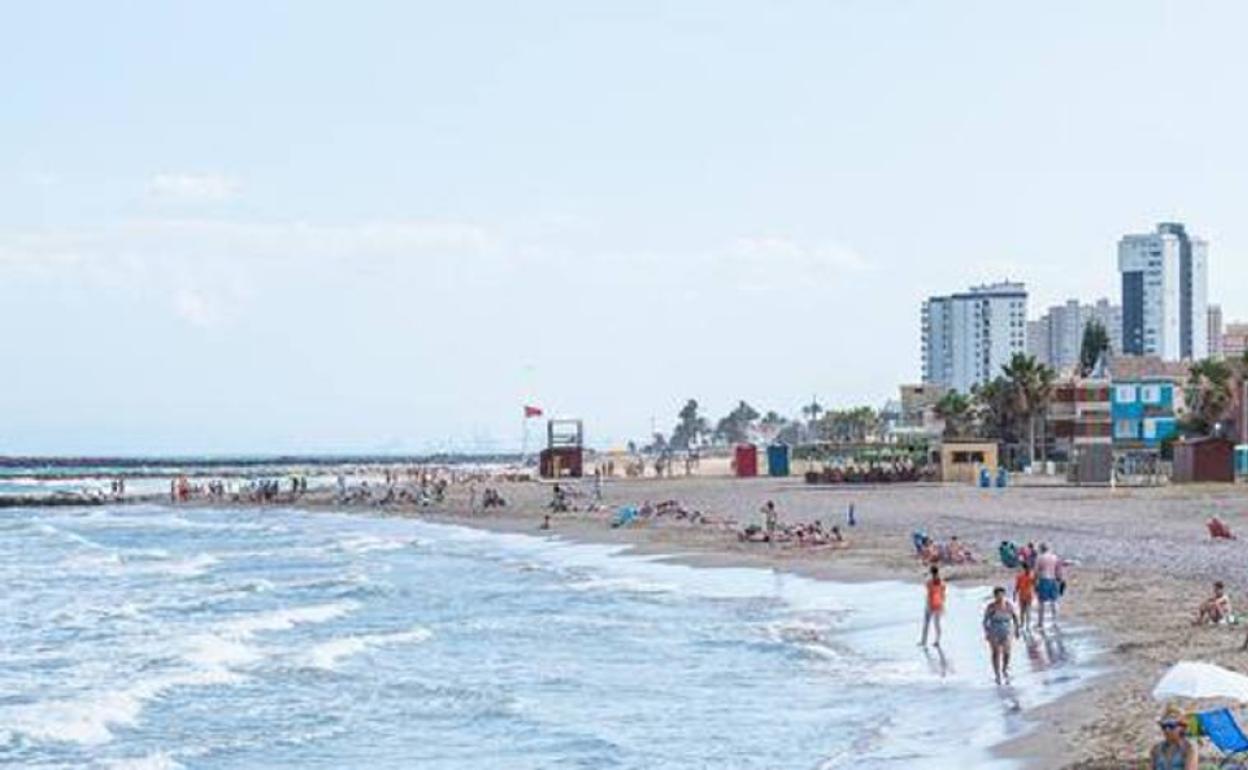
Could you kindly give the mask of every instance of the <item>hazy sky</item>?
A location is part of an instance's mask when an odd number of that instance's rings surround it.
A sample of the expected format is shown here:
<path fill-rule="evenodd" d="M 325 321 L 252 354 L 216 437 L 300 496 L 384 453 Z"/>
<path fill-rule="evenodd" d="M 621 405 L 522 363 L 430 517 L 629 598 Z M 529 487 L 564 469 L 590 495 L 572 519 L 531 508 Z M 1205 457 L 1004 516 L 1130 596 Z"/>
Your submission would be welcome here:
<path fill-rule="evenodd" d="M 1003 277 L 1027 281 L 1033 314 L 1068 296 L 1117 298 L 1116 238 L 1176 218 L 1210 241 L 1210 294 L 1231 319 L 1248 317 L 1248 103 L 1246 99 L 1248 4 L 1191 2 L 810 2 L 316 3 L 17 3 L 6 9 L 0 55 L 0 453 L 358 451 L 516 446 L 524 401 L 586 419 L 590 440 L 602 446 L 670 427 L 683 399 L 696 396 L 717 417 L 739 398 L 792 414 L 815 393 L 825 404 L 880 403 L 918 375 L 920 299 Z"/>

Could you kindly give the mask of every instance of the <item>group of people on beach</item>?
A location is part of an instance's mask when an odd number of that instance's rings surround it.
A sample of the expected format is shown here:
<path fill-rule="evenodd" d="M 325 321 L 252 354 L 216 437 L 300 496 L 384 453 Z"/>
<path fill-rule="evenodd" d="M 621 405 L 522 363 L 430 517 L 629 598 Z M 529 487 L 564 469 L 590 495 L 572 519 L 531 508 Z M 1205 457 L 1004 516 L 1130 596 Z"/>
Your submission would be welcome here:
<path fill-rule="evenodd" d="M 762 524 L 750 524 L 737 531 L 738 540 L 742 542 L 767 543 L 777 543 L 791 546 L 838 549 L 848 547 L 849 542 L 839 525 L 825 526 L 821 519 L 810 522 L 785 524 L 780 522 L 779 514 L 774 501 L 768 499 L 760 509 L 763 519 Z M 853 504 L 851 504 L 847 513 L 847 524 L 853 527 L 856 523 Z"/>
<path fill-rule="evenodd" d="M 1037 609 L 1037 630 L 1044 630 L 1047 609 L 1053 625 L 1057 623 L 1058 605 L 1065 588 L 1065 562 L 1044 542 L 1037 548 L 1028 548 L 1013 566 L 1017 569 L 1011 591 L 1004 586 L 994 587 L 991 599 L 984 608 L 981 620 L 982 630 L 989 648 L 994 677 L 998 685 L 1008 681 L 1012 640 L 1020 639 L 1024 631 L 1031 629 L 1031 614 L 1033 606 Z M 920 548 L 919 555 L 930 566 L 925 584 L 925 599 L 920 646 L 927 647 L 930 632 L 934 632 L 934 645 L 940 647 L 943 620 L 948 598 L 947 583 L 940 571 L 940 564 L 926 560 L 924 550 Z"/>

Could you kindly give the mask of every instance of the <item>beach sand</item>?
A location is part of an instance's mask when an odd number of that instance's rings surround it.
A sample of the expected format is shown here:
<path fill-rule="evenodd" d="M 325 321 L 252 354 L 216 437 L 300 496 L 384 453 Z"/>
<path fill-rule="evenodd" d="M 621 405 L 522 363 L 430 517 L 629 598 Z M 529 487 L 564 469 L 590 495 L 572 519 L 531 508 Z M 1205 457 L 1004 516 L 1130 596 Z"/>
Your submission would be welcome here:
<path fill-rule="evenodd" d="M 1161 707 L 1148 694 L 1165 667 L 1181 659 L 1205 660 L 1240 670 L 1248 668 L 1248 652 L 1239 652 L 1247 628 L 1191 626 L 1195 608 L 1217 578 L 1225 581 L 1232 598 L 1248 601 L 1248 578 L 1241 570 L 1248 554 L 1246 541 L 1210 541 L 1203 522 L 1214 513 L 1248 536 L 1248 489 L 1229 486 L 1198 486 L 1116 490 L 1040 484 L 983 490 L 961 485 L 813 486 L 796 479 L 693 477 L 666 479 L 611 480 L 603 485 L 604 512 L 554 514 L 553 532 L 572 539 L 630 544 L 643 552 L 677 554 L 691 563 L 775 568 L 821 578 L 846 581 L 884 579 L 922 580 L 925 575 L 910 546 L 910 532 L 921 527 L 940 542 L 955 534 L 980 556 L 980 564 L 945 567 L 944 573 L 952 583 L 1008 585 L 1014 576 L 997 561 L 996 548 L 1002 540 L 1047 542 L 1064 558 L 1075 561 L 1062 609 L 1064 619 L 1095 629 L 1107 652 L 1102 662 L 1112 670 L 1090 687 L 1032 713 L 1038 728 L 1001 748 L 1034 767 L 1135 768 L 1157 737 L 1156 719 Z M 760 505 L 774 499 L 783 522 L 814 521 L 841 525 L 852 543 L 848 549 L 834 551 L 741 542 L 726 528 L 661 520 L 622 530 L 607 525 L 615 506 L 672 499 L 712 516 L 744 523 L 761 522 Z M 446 504 L 437 508 L 374 507 L 369 510 L 511 531 L 536 532 L 552 493 L 549 484 L 531 482 L 499 484 L 509 506 L 488 512 L 470 511 L 467 487 L 454 487 Z M 333 505 L 324 495 L 309 495 L 298 504 L 312 508 Z M 845 528 L 845 512 L 852 502 L 859 526 Z M 588 492 L 592 483 L 583 480 L 578 487 Z"/>

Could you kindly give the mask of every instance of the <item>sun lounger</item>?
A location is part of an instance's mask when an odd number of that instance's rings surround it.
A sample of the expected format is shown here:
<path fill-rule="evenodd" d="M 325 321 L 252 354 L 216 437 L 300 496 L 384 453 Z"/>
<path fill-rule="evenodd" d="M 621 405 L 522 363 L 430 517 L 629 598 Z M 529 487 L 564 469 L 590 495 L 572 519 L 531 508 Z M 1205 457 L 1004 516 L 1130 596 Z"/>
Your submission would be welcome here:
<path fill-rule="evenodd" d="M 1224 756 L 1218 767 L 1244 767 L 1243 761 L 1248 758 L 1248 738 L 1229 709 L 1224 708 L 1213 711 L 1196 714 L 1201 734 L 1209 739 Z"/>

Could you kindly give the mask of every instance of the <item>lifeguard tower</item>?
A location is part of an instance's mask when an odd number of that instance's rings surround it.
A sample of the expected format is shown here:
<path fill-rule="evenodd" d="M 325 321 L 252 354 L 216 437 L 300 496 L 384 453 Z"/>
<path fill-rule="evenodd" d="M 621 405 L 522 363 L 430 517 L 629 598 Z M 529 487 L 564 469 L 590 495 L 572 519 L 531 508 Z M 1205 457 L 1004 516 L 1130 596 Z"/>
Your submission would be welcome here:
<path fill-rule="evenodd" d="M 541 451 L 539 461 L 539 471 L 542 478 L 582 477 L 584 449 L 583 436 L 583 422 L 579 419 L 550 419 L 547 423 L 547 447 Z"/>

